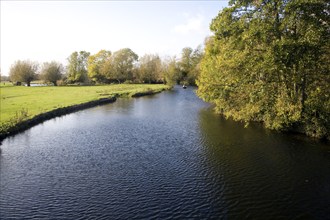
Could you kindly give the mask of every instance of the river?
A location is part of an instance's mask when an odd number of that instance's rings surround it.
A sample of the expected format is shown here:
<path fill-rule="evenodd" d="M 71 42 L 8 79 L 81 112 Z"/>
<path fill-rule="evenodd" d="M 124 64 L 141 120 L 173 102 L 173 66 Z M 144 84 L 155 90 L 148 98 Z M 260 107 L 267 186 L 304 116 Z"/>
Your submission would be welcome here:
<path fill-rule="evenodd" d="M 227 120 L 213 113 L 211 107 L 196 97 L 194 88 L 182 89 L 177 87 L 172 91 L 167 91 L 156 95 L 132 99 L 119 99 L 115 103 L 96 107 L 53 119 L 43 123 L 15 136 L 6 139 L 2 142 L 0 158 L 0 219 L 6 219 L 154 219 L 330 219 L 330 146 L 304 137 L 272 132 L 253 124 L 246 128 L 240 123 Z"/>

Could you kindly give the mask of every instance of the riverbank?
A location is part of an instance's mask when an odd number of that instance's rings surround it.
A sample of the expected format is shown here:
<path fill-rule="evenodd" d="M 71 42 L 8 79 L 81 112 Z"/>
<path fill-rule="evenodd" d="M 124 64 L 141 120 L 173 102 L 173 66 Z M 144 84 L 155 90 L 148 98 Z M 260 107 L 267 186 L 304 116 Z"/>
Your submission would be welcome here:
<path fill-rule="evenodd" d="M 7 137 L 23 131 L 52 118 L 99 105 L 111 103 L 117 100 L 115 98 L 124 97 L 128 98 L 154 94 L 170 88 L 166 85 L 130 84 L 123 84 L 119 85 L 93 86 L 48 87 L 34 87 L 0 86 L 0 93 L 1 103 L 0 108 L 1 112 L 0 123 L 0 141 Z"/>

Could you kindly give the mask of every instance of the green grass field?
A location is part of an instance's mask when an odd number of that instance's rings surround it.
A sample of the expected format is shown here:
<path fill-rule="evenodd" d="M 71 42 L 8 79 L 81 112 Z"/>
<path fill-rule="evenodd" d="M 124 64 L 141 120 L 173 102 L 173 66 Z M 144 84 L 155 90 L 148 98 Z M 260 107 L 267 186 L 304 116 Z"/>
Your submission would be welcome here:
<path fill-rule="evenodd" d="M 133 84 L 107 85 L 101 86 L 64 86 L 56 87 L 52 86 L 48 87 L 36 87 L 14 86 L 8 83 L 1 83 L 0 86 L 0 125 L 7 122 L 23 112 L 27 114 L 27 118 L 30 118 L 41 113 L 47 112 L 60 107 L 65 107 L 100 99 L 101 98 L 112 97 L 116 95 L 129 97 L 133 94 L 150 90 L 159 91 L 169 87 L 165 85 Z"/>

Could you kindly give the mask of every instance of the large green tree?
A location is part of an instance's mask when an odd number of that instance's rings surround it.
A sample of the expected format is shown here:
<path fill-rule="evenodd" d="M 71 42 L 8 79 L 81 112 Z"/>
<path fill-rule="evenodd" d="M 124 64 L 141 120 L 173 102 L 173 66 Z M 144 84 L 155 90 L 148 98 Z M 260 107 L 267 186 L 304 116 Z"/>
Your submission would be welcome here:
<path fill-rule="evenodd" d="M 181 58 L 179 62 L 179 66 L 182 76 L 183 79 L 185 79 L 188 75 L 190 72 L 192 68 L 192 59 L 193 49 L 189 47 L 185 47 L 184 49 L 183 47 L 181 54 Z"/>
<path fill-rule="evenodd" d="M 89 56 L 88 59 L 88 76 L 93 82 L 100 83 L 106 82 L 106 78 L 110 73 L 111 69 L 107 67 L 111 66 L 109 64 L 111 61 L 111 55 L 112 55 L 111 51 L 104 50 L 100 50 L 97 54 Z"/>
<path fill-rule="evenodd" d="M 41 78 L 46 81 L 48 81 L 54 84 L 54 86 L 57 86 L 57 81 L 61 79 L 62 78 L 62 74 L 64 69 L 62 64 L 55 61 L 53 61 L 49 63 L 47 62 L 43 63 L 43 65 L 41 71 Z"/>
<path fill-rule="evenodd" d="M 162 73 L 164 78 L 164 82 L 168 85 L 173 86 L 179 81 L 180 81 L 180 71 L 178 63 L 176 57 L 168 57 L 162 60 Z"/>
<path fill-rule="evenodd" d="M 294 0 L 290 1 L 278 0 L 267 1 L 255 0 L 232 0 L 229 7 L 224 9 L 212 22 L 211 29 L 215 35 L 206 42 L 205 55 L 201 65 L 201 74 L 198 81 L 199 88 L 198 93 L 203 99 L 215 103 L 217 111 L 228 117 L 247 122 L 252 121 L 262 121 L 268 128 L 284 130 L 291 129 L 299 130 L 312 136 L 321 137 L 329 136 L 330 123 L 329 78 L 329 10 L 329 4 L 323 0 Z"/>
<path fill-rule="evenodd" d="M 157 55 L 149 54 L 147 54 L 145 55 L 139 59 L 139 77 L 141 80 L 141 81 L 150 83 L 161 82 L 162 80 L 161 60 L 159 56 Z"/>
<path fill-rule="evenodd" d="M 31 81 L 35 79 L 37 70 L 38 70 L 38 64 L 34 63 L 30 61 L 25 60 L 25 61 L 18 60 L 11 66 L 9 74 L 11 81 L 18 82 L 24 82 L 28 85 L 26 86 L 30 86 Z"/>
<path fill-rule="evenodd" d="M 138 55 L 128 48 L 124 48 L 114 52 L 111 58 L 111 62 L 110 62 L 105 66 L 110 70 L 107 76 L 108 80 L 117 80 L 119 84 L 120 83 L 125 81 L 126 80 L 132 80 L 133 76 L 133 72 L 134 66 L 136 63 L 138 59 Z"/>
<path fill-rule="evenodd" d="M 90 53 L 85 51 L 80 51 L 79 53 L 75 51 L 75 52 L 72 53 L 68 59 L 67 74 L 67 78 L 70 84 L 71 83 L 85 83 L 88 81 L 87 70 L 87 63 Z"/>
<path fill-rule="evenodd" d="M 203 51 L 201 46 L 198 46 L 194 51 L 192 48 L 188 47 L 183 48 L 181 53 L 181 57 L 178 63 L 180 71 L 179 75 L 178 77 L 180 82 L 187 84 L 194 85 L 196 84 L 196 80 L 199 74 L 200 70 L 200 63 L 203 56 Z"/>
<path fill-rule="evenodd" d="M 195 49 L 191 55 L 191 68 L 187 77 L 187 80 L 188 84 L 192 85 L 196 85 L 196 81 L 200 73 L 200 64 L 202 59 L 204 55 L 204 52 L 202 46 L 200 45 Z"/>

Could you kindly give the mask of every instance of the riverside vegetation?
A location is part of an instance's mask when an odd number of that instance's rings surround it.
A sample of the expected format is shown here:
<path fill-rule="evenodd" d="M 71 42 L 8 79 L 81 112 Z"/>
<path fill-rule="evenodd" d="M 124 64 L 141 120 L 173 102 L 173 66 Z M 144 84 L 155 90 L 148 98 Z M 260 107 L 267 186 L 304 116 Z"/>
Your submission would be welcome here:
<path fill-rule="evenodd" d="M 330 5 L 328 1 L 322 0 L 294 0 L 290 1 L 276 0 L 269 1 L 253 0 L 229 0 L 230 7 L 225 8 L 212 22 L 210 27 L 214 35 L 207 40 L 204 57 L 201 64 L 201 74 L 198 80 L 198 93 L 200 97 L 207 101 L 214 103 L 216 111 L 228 117 L 248 123 L 252 121 L 263 122 L 266 128 L 289 131 L 297 131 L 313 137 L 330 139 Z"/>
<path fill-rule="evenodd" d="M 1 110 L 0 127 L 0 137 L 4 137 L 14 130 L 16 131 L 18 125 L 23 122 L 31 119 L 39 115 L 56 110 L 91 102 L 95 101 L 92 105 L 97 105 L 99 100 L 103 100 L 107 99 L 112 102 L 114 97 L 130 97 L 139 95 L 156 93 L 171 87 L 160 84 L 126 84 L 114 85 L 92 86 L 81 86 L 37 87 L 12 86 L 7 83 L 4 86 L 3 82 L 0 87 L 1 101 L 0 112 Z"/>

